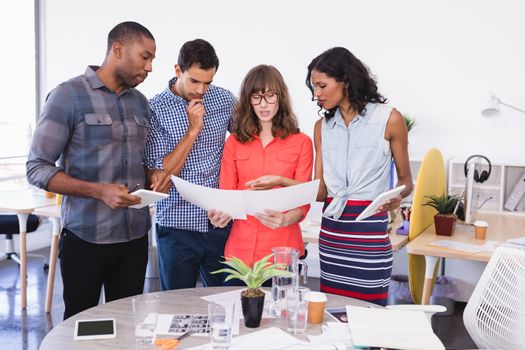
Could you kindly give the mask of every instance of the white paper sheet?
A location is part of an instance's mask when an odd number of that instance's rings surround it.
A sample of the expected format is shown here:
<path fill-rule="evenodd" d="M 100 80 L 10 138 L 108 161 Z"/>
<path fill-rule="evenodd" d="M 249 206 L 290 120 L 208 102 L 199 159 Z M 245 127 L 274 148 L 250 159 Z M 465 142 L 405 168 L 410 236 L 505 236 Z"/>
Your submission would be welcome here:
<path fill-rule="evenodd" d="M 423 311 L 414 311 L 394 310 L 383 308 L 374 308 L 347 306 L 348 324 L 353 342 L 355 346 L 368 346 L 412 350 L 410 349 L 444 350 L 445 348 L 439 339 L 434 333 Z"/>
<path fill-rule="evenodd" d="M 248 349 L 253 350 L 283 349 L 290 350 L 299 349 L 310 350 L 317 349 L 314 347 L 310 347 L 308 342 L 303 342 L 284 331 L 276 327 L 271 327 L 249 333 L 232 339 L 230 350 L 244 350 Z M 205 344 L 205 345 L 194 347 L 189 349 L 196 350 L 205 350 L 212 349 L 211 344 Z"/>
<path fill-rule="evenodd" d="M 319 180 L 312 181 L 292 186 L 276 189 L 259 191 L 257 190 L 249 190 L 243 191 L 246 205 L 246 213 L 249 215 L 253 215 L 257 213 L 263 213 L 265 209 L 269 209 L 280 212 L 296 208 L 309 203 L 315 202 L 317 195 L 319 184 Z"/>
<path fill-rule="evenodd" d="M 345 350 L 350 349 L 359 349 L 354 347 L 351 339 L 351 335 L 347 323 L 333 322 L 328 321 L 322 328 L 324 332 L 320 335 L 307 335 L 312 345 L 316 345 L 316 349 L 324 344 L 332 344 L 331 349 L 340 348 Z"/>
<path fill-rule="evenodd" d="M 482 244 L 473 244 L 451 240 L 441 240 L 428 243 L 428 245 L 441 248 L 473 254 L 477 254 L 486 251 L 493 251 L 499 246 L 501 242 L 497 241 L 487 241 Z"/>
<path fill-rule="evenodd" d="M 128 208 L 130 208 L 139 209 L 149 205 L 153 204 L 158 201 L 163 199 L 168 198 L 168 194 L 142 189 L 136 191 L 131 193 L 131 195 L 139 196 L 141 199 L 141 203 L 139 204 L 133 205 Z"/>
<path fill-rule="evenodd" d="M 243 319 L 242 307 L 241 300 L 241 292 L 245 289 L 236 289 L 236 290 L 220 293 L 213 294 L 206 296 L 200 298 L 209 302 L 213 302 L 220 303 L 224 301 L 234 301 L 236 305 L 235 308 L 238 319 Z M 271 300 L 271 292 L 264 290 L 263 291 L 265 294 L 265 304 Z M 272 316 L 267 313 L 266 307 L 263 313 L 262 318 L 272 318 Z"/>
<path fill-rule="evenodd" d="M 316 198 L 319 185 L 319 180 L 312 181 L 292 186 L 277 189 L 267 190 L 223 190 L 210 188 L 193 184 L 177 177 L 173 176 L 171 178 L 179 193 L 184 199 L 206 210 L 215 209 L 222 211 L 226 213 L 235 219 L 246 219 L 246 215 L 253 215 L 256 213 L 262 213 L 266 209 L 278 211 L 284 211 L 292 209 L 314 202 Z"/>
<path fill-rule="evenodd" d="M 175 176 L 171 176 L 172 181 L 176 187 L 179 194 L 186 200 L 205 210 L 213 209 L 217 209 L 229 214 L 233 219 L 246 219 L 246 213 L 242 191 L 234 190 L 221 190 L 202 186 L 191 183 Z"/>

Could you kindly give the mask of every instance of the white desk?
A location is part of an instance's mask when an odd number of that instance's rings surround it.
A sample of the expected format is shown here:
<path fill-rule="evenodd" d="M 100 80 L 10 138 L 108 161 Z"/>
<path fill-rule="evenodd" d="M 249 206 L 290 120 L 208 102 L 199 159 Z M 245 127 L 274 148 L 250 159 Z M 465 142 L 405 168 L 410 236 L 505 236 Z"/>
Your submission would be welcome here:
<path fill-rule="evenodd" d="M 425 256 L 426 267 L 425 280 L 423 287 L 422 300 L 422 304 L 428 304 L 432 293 L 432 281 L 436 264 L 441 257 L 487 262 L 489 261 L 492 255 L 492 251 L 486 251 L 474 254 L 446 249 L 429 245 L 431 242 L 442 240 L 451 240 L 470 244 L 483 245 L 485 241 L 475 240 L 474 226 L 461 225 L 457 225 L 454 233 L 451 237 L 436 235 L 434 225 L 432 225 L 407 245 L 407 252 L 411 254 L 421 255 Z M 478 213 L 478 218 L 487 221 L 489 225 L 488 227 L 486 239 L 503 242 L 508 239 L 525 236 L 525 217 L 521 216 L 498 214 Z"/>
<path fill-rule="evenodd" d="M 27 248 L 26 244 L 27 222 L 29 214 L 33 213 L 35 209 L 50 206 L 55 204 L 55 198 L 46 198 L 42 191 L 35 192 L 29 189 L 28 190 L 6 191 L 0 192 L 0 212 L 17 215 L 19 221 L 20 261 L 21 298 L 21 308 L 24 309 L 27 307 Z"/>
<path fill-rule="evenodd" d="M 84 311 L 59 324 L 48 333 L 40 345 L 40 350 L 82 349 L 86 350 L 105 349 L 136 349 L 135 341 L 131 302 L 131 298 L 125 298 L 103 304 Z M 155 293 L 160 296 L 161 312 L 171 314 L 181 313 L 200 314 L 207 314 L 207 301 L 200 298 L 203 296 L 238 289 L 243 287 L 214 287 L 212 288 L 196 288 L 167 291 Z M 74 341 L 73 337 L 75 321 L 79 319 L 92 319 L 106 317 L 116 317 L 117 335 L 115 339 L 87 341 Z M 242 319 L 240 323 L 240 335 L 274 326 L 286 330 L 288 320 L 284 318 L 263 318 L 260 328 L 246 328 Z M 346 305 L 379 307 L 367 302 L 337 295 L 328 294 L 327 307 L 341 307 Z M 177 346 L 177 350 L 208 343 L 209 337 L 192 336 L 185 339 Z M 308 325 L 307 334 L 321 334 L 321 325 Z M 160 347 L 152 346 L 144 346 L 144 349 L 160 349 Z M 296 335 L 303 340 L 307 340 L 306 335 Z M 329 316 L 325 314 L 324 322 L 331 320 Z"/>

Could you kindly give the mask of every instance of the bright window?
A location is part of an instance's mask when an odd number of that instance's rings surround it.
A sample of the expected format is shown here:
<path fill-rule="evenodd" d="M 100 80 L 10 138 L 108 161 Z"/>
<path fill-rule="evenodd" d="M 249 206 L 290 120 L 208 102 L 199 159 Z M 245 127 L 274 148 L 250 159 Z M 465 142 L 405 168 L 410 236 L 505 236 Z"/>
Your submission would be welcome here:
<path fill-rule="evenodd" d="M 2 34 L 3 52 L 0 59 L 2 70 L 2 82 L 0 86 L 0 95 L 2 100 L 0 118 L 0 181 L 12 181 L 26 176 L 24 167 L 32 130 L 36 120 L 36 75 L 35 32 L 35 14 L 34 1 L 23 0 L 9 2 L 9 9 L 5 8 L 0 13 L 0 30 Z"/>

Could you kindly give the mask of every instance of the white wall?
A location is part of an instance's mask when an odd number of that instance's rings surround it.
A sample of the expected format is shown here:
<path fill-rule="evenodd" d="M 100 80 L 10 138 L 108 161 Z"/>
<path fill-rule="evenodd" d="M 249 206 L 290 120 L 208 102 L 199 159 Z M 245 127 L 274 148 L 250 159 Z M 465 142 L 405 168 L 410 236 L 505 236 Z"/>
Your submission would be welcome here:
<path fill-rule="evenodd" d="M 45 26 L 45 94 L 60 82 L 83 72 L 87 64 L 100 64 L 104 57 L 107 32 L 116 24 L 125 20 L 136 20 L 149 28 L 157 39 L 157 54 L 152 75 L 139 87 L 149 98 L 164 89 L 173 72 L 179 48 L 185 41 L 200 37 L 212 42 L 222 63 L 214 82 L 237 93 L 242 78 L 252 66 L 262 63 L 275 65 L 285 77 L 303 130 L 311 135 L 317 110 L 304 83 L 307 65 L 316 55 L 333 46 L 345 46 L 366 63 L 377 77 L 381 92 L 402 112 L 416 118 L 417 126 L 411 133 L 409 147 L 412 158 L 420 156 L 431 146 L 440 147 L 446 159 L 480 152 L 494 158 L 524 158 L 525 140 L 525 114 L 503 107 L 499 118 L 486 119 L 480 115 L 480 110 L 491 89 L 504 101 L 525 109 L 525 68 L 525 46 L 523 40 L 525 33 L 525 2 L 517 0 L 458 0 L 427 1 L 405 0 L 398 1 L 276 0 L 259 1 L 233 0 L 229 1 L 101 0 L 83 1 L 47 0 L 45 4 L 46 17 Z"/>

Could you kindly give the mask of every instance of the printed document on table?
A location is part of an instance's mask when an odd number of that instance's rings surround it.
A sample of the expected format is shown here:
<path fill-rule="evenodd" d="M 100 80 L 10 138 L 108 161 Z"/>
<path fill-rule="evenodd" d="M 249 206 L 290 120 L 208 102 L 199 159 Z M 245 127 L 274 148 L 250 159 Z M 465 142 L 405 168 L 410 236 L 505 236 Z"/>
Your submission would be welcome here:
<path fill-rule="evenodd" d="M 246 219 L 246 215 L 253 215 L 256 213 L 263 213 L 265 209 L 275 210 L 280 212 L 296 208 L 314 202 L 316 198 L 319 184 L 319 180 L 312 181 L 292 186 L 268 190 L 225 190 L 215 189 L 197 185 L 186 181 L 178 177 L 172 176 L 171 178 L 179 193 L 184 199 L 206 210 L 215 209 L 222 211 L 226 213 L 235 219 Z"/>

